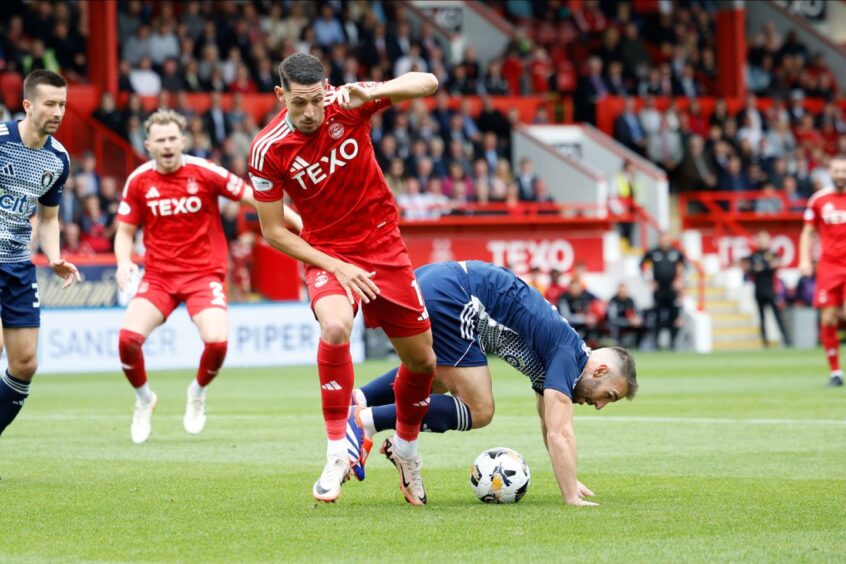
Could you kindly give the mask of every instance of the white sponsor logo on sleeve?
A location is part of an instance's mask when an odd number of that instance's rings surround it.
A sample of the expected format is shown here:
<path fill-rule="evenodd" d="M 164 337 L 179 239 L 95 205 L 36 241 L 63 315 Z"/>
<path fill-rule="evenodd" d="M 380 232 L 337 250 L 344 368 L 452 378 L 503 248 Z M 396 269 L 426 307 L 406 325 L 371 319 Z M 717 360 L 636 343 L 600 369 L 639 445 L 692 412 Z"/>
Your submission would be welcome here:
<path fill-rule="evenodd" d="M 251 173 L 249 174 L 254 190 L 261 192 L 268 191 L 272 189 L 273 185 L 272 181 L 256 176 Z"/>
<path fill-rule="evenodd" d="M 121 201 L 121 202 L 118 209 L 118 215 L 127 215 L 131 212 L 131 208 L 129 204 L 125 201 Z"/>

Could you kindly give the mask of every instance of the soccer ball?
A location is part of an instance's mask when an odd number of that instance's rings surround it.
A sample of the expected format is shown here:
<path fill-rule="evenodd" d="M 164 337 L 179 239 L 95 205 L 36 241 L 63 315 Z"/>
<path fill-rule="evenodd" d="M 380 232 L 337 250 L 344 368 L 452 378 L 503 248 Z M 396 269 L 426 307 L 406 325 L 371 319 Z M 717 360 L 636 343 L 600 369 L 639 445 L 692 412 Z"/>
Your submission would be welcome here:
<path fill-rule="evenodd" d="M 477 457 L 471 470 L 470 481 L 473 491 L 480 501 L 487 503 L 514 503 L 520 500 L 526 493 L 530 482 L 530 473 L 529 468 L 523 456 L 511 449 L 502 447 L 485 450 Z"/>

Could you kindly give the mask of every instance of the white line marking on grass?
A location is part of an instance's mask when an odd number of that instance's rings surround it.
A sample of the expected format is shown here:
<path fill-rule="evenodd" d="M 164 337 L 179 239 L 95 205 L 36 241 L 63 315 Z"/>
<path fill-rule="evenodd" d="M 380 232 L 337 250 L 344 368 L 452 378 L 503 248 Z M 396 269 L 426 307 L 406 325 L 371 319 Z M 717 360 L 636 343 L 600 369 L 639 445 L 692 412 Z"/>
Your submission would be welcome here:
<path fill-rule="evenodd" d="M 647 416 L 575 416 L 576 422 L 609 423 L 658 423 L 751 425 L 806 425 L 829 426 L 846 426 L 846 419 L 786 419 L 764 418 L 713 418 L 691 417 Z M 88 414 L 56 413 L 26 414 L 22 416 L 27 419 L 56 421 L 75 420 L 83 421 L 114 420 L 131 420 L 131 414 Z M 271 414 L 217 414 L 210 417 L 215 419 L 237 421 L 290 419 L 300 421 L 316 420 L 321 418 L 317 415 Z M 154 419 L 181 419 L 183 415 L 156 415 Z M 503 415 L 494 417 L 501 419 L 526 416 Z"/>
<path fill-rule="evenodd" d="M 748 419 L 742 418 L 712 418 L 690 417 L 642 416 L 606 416 L 580 417 L 574 417 L 578 422 L 635 423 L 673 423 L 706 424 L 753 425 L 801 425 L 846 426 L 846 419 L 789 419 L 755 418 Z"/>

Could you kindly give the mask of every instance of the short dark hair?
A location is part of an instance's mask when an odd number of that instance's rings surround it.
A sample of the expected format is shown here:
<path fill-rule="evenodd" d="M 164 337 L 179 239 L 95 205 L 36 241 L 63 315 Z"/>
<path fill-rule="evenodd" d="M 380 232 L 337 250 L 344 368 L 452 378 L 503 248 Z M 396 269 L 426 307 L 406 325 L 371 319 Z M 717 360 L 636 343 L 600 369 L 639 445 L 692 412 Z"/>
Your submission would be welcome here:
<path fill-rule="evenodd" d="M 285 90 L 290 90 L 290 83 L 294 83 L 307 86 L 322 82 L 325 78 L 325 70 L 322 62 L 319 58 L 307 53 L 295 53 L 282 61 L 279 66 L 279 73 L 282 85 Z"/>
<path fill-rule="evenodd" d="M 610 350 L 615 352 L 618 356 L 620 361 L 620 375 L 626 378 L 628 385 L 628 391 L 625 397 L 630 400 L 634 398 L 638 389 L 638 384 L 636 378 L 636 367 L 634 359 L 630 352 L 624 348 L 620 347 L 609 347 Z"/>
<path fill-rule="evenodd" d="M 23 83 L 23 89 L 24 99 L 32 101 L 36 94 L 37 85 L 45 85 L 52 86 L 60 88 L 67 87 L 67 82 L 63 77 L 56 73 L 48 70 L 39 69 L 28 74 Z"/>

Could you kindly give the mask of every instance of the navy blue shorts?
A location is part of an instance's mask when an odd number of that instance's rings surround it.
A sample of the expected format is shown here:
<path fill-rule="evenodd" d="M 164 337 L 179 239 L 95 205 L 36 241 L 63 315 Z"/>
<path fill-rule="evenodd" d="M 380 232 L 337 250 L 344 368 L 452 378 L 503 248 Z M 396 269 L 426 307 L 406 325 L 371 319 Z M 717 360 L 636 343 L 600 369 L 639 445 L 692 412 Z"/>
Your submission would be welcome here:
<path fill-rule="evenodd" d="M 40 328 L 40 304 L 39 300 L 35 265 L 28 262 L 21 262 L 17 263 L 0 263 L 0 317 L 5 328 Z"/>
<path fill-rule="evenodd" d="M 433 348 L 437 358 L 437 364 L 443 366 L 468 367 L 487 365 L 487 358 L 481 347 L 476 327 L 478 320 L 478 313 L 472 304 L 468 278 L 465 271 L 455 262 L 427 264 L 415 270 L 415 274 L 429 314 L 433 336 Z"/>

